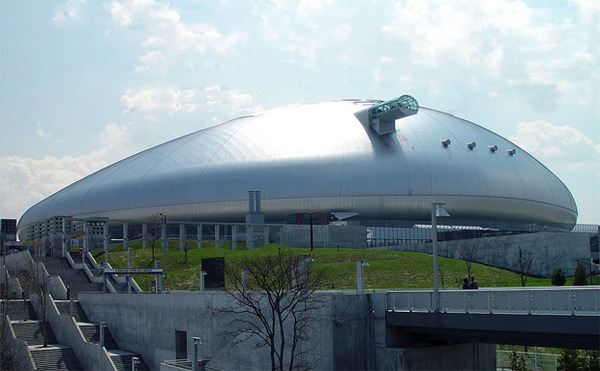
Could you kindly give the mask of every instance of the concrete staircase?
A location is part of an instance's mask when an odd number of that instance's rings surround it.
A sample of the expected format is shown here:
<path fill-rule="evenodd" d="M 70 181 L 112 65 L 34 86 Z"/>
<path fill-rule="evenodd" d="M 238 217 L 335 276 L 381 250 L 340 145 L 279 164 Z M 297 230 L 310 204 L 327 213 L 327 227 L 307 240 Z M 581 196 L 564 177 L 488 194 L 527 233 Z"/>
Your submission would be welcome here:
<path fill-rule="evenodd" d="M 102 292 L 103 288 L 101 284 L 91 282 L 83 270 L 79 269 L 72 269 L 65 257 L 64 258 L 43 257 L 45 258 L 35 258 L 35 260 L 41 261 L 45 266 L 47 271 L 50 276 L 60 276 L 66 287 L 68 283 L 70 287 L 70 295 L 75 298 L 81 292 Z"/>
<path fill-rule="evenodd" d="M 47 348 L 30 347 L 30 351 L 37 370 L 81 370 L 83 369 L 80 364 L 71 348 L 56 346 L 45 347 Z"/>
<path fill-rule="evenodd" d="M 35 312 L 31 303 L 29 300 L 8 300 L 6 304 L 7 304 L 7 314 L 11 321 L 26 321 L 30 319 L 37 319 Z"/>
<path fill-rule="evenodd" d="M 139 361 L 136 368 L 136 371 L 145 371 L 149 370 L 147 366 L 139 356 L 139 355 L 127 352 L 109 352 L 111 359 L 117 370 L 122 371 L 132 371 L 132 361 L 133 357 L 138 357 Z"/>
<path fill-rule="evenodd" d="M 92 323 L 77 323 L 86 341 L 95 344 L 100 345 L 100 325 Z M 105 346 L 107 350 L 117 350 L 119 349 L 109 331 L 106 328 L 104 338 L 105 342 L 104 346 Z"/>
<path fill-rule="evenodd" d="M 31 320 L 27 321 L 11 321 L 11 325 L 13 328 L 14 333 L 16 338 L 20 339 L 26 342 L 28 346 L 43 345 L 44 336 L 43 335 L 43 322 L 36 320 Z M 47 326 L 47 344 L 56 344 L 57 341 L 52 330 L 48 324 Z"/>
<path fill-rule="evenodd" d="M 73 316 L 77 322 L 88 322 L 88 318 L 83 309 L 77 300 L 74 300 L 73 305 Z M 55 300 L 54 302 L 58 310 L 61 315 L 70 315 L 71 302 L 62 300 Z"/>

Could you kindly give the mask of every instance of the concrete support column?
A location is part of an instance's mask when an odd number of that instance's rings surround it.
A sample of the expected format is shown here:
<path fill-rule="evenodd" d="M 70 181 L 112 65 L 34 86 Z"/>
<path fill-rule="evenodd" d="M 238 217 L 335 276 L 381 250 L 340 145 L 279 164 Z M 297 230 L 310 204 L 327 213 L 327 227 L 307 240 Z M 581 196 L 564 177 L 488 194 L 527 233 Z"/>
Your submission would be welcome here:
<path fill-rule="evenodd" d="M 201 271 L 200 274 L 200 292 L 204 292 L 205 288 L 205 276 L 208 274 L 204 271 Z"/>
<path fill-rule="evenodd" d="M 101 322 L 99 326 L 100 338 L 100 345 L 101 347 L 105 346 L 105 330 L 106 326 L 105 322 Z"/>
<path fill-rule="evenodd" d="M 199 349 L 198 349 L 201 342 L 199 337 L 193 337 L 193 352 L 192 367 L 192 371 L 199 371 L 198 369 L 198 365 Z"/>
<path fill-rule="evenodd" d="M 237 250 L 237 225 L 233 224 L 235 225 L 232 225 L 232 250 Z"/>
<path fill-rule="evenodd" d="M 202 224 L 198 224 L 197 227 L 197 240 L 198 246 L 197 246 L 199 249 L 202 248 L 203 236 L 203 226 Z"/>
<path fill-rule="evenodd" d="M 148 227 L 147 223 L 143 223 L 142 226 L 142 244 L 144 250 L 147 246 Z"/>
<path fill-rule="evenodd" d="M 268 244 L 270 242 L 269 239 L 270 235 L 269 234 L 269 226 L 265 224 L 264 227 L 264 244 Z"/>
<path fill-rule="evenodd" d="M 85 262 L 85 257 L 88 250 L 89 252 L 89 237 L 90 239 L 89 233 L 89 229 L 87 224 L 87 220 L 83 222 L 83 229 L 84 233 L 83 240 L 83 250 L 81 253 L 82 258 L 81 263 L 84 264 Z"/>
<path fill-rule="evenodd" d="M 123 224 L 123 251 L 125 251 L 127 250 L 129 241 L 128 240 L 128 224 L 129 223 L 125 222 Z"/>
<path fill-rule="evenodd" d="M 184 251 L 185 249 L 185 226 L 182 222 L 179 226 L 179 247 L 180 251 Z"/>
<path fill-rule="evenodd" d="M 357 286 L 357 290 L 360 291 L 364 291 L 364 271 L 363 266 L 364 262 L 362 261 L 357 261 L 356 264 Z"/>
<path fill-rule="evenodd" d="M 219 246 L 220 242 L 220 225 L 216 224 L 218 225 L 215 225 L 215 247 L 221 247 Z"/>
<path fill-rule="evenodd" d="M 110 242 L 109 229 L 108 221 L 105 221 L 105 223 L 103 227 L 103 240 L 104 244 L 105 262 L 105 266 L 107 265 L 108 261 L 109 246 Z"/>
<path fill-rule="evenodd" d="M 253 249 L 254 247 L 254 228 L 252 224 L 246 226 L 246 239 L 247 249 Z"/>
<path fill-rule="evenodd" d="M 67 229 L 66 222 L 67 224 L 66 218 L 63 217 L 62 222 L 62 249 L 61 256 L 64 258 L 66 256 L 67 246 Z M 52 256 L 54 256 L 54 251 L 52 251 Z"/>

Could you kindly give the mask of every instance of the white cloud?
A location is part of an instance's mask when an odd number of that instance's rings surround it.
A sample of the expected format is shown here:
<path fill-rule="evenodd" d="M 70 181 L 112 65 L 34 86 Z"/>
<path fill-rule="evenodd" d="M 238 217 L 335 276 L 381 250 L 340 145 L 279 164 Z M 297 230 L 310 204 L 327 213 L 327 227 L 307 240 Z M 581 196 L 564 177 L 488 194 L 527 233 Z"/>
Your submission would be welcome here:
<path fill-rule="evenodd" d="M 137 35 L 140 39 L 140 46 L 144 49 L 144 53 L 139 59 L 133 71 L 138 73 L 147 72 L 157 72 L 162 73 L 168 70 L 175 61 L 187 53 L 194 55 L 198 53 L 203 54 L 210 50 L 219 53 L 225 53 L 241 40 L 241 35 L 237 34 L 224 35 L 216 28 L 207 24 L 197 23 L 188 24 L 182 21 L 179 13 L 171 9 L 168 3 L 158 3 L 151 0 L 129 0 L 120 2 L 116 1 L 111 3 L 110 11 L 112 18 L 117 25 Z"/>
<path fill-rule="evenodd" d="M 567 125 L 561 126 L 557 126 L 542 120 L 537 121 L 519 123 L 517 129 L 517 134 L 510 139 L 515 142 L 543 162 L 547 161 L 570 170 L 585 170 L 593 172 L 600 173 L 600 144 L 594 143 L 592 139 L 574 128 Z"/>
<path fill-rule="evenodd" d="M 82 8 L 85 3 L 85 0 L 67 0 L 55 14 L 53 21 L 58 24 L 63 24 L 67 22 L 80 22 L 80 13 Z"/>
<path fill-rule="evenodd" d="M 121 103 L 125 106 L 124 113 L 141 113 L 147 118 L 162 114 L 171 115 L 175 113 L 193 113 L 208 115 L 216 123 L 221 122 L 235 116 L 240 116 L 254 112 L 262 108 L 255 106 L 250 94 L 241 94 L 236 90 L 223 89 L 218 86 L 213 86 L 200 90 L 185 89 L 181 90 L 168 89 L 164 90 L 154 89 L 134 91 L 130 90 L 121 96 Z"/>
<path fill-rule="evenodd" d="M 103 131 L 98 135 L 101 144 L 100 148 L 78 157 L 66 156 L 59 158 L 52 156 L 47 156 L 41 159 L 28 158 L 17 156 L 6 156 L 0 158 L 0 199 L 4 201 L 0 205 L 0 215 L 9 218 L 18 218 L 25 212 L 27 208 L 68 185 L 111 163 L 128 155 L 132 154 L 132 134 L 129 127 L 110 124 L 105 126 Z"/>

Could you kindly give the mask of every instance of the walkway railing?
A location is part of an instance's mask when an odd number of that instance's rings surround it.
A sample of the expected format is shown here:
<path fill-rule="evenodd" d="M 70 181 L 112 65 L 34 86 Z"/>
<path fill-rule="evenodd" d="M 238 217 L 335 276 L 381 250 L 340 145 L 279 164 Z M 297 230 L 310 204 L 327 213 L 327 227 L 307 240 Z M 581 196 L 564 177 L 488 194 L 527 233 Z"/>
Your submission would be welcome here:
<path fill-rule="evenodd" d="M 456 290 L 440 291 L 440 312 L 449 313 L 517 314 L 585 315 L 600 316 L 600 286 L 586 286 L 584 287 L 561 287 L 502 288 L 471 290 Z M 429 290 L 413 291 L 391 291 L 387 293 L 387 311 L 424 312 L 433 312 L 433 292 Z"/>

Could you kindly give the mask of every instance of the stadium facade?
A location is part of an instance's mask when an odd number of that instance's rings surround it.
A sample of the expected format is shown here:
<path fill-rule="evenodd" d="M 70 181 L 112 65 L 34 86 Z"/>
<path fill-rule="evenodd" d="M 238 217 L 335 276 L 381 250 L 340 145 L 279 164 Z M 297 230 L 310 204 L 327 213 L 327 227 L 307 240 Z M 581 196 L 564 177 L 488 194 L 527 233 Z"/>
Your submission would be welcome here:
<path fill-rule="evenodd" d="M 393 101 L 349 100 L 295 105 L 246 116 L 166 142 L 125 159 L 96 172 L 55 193 L 27 210 L 18 222 L 19 238 L 24 241 L 32 238 L 32 229 L 60 215 L 83 220 L 98 218 L 133 223 L 143 223 L 163 213 L 173 222 L 244 222 L 248 208 L 248 191 L 261 191 L 263 212 L 266 222 L 284 222 L 293 220 L 298 214 L 319 212 L 325 215 L 355 215 L 352 220 L 403 224 L 407 225 L 429 221 L 431 202 L 445 202 L 453 224 L 492 227 L 506 229 L 557 228 L 570 230 L 577 221 L 577 208 L 571 193 L 558 177 L 532 156 L 512 142 L 476 124 L 436 110 L 419 107 L 413 98 L 405 96 Z"/>

